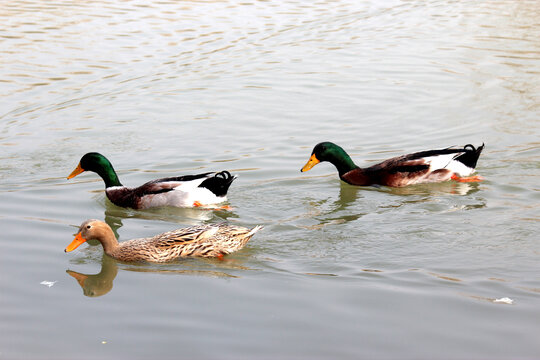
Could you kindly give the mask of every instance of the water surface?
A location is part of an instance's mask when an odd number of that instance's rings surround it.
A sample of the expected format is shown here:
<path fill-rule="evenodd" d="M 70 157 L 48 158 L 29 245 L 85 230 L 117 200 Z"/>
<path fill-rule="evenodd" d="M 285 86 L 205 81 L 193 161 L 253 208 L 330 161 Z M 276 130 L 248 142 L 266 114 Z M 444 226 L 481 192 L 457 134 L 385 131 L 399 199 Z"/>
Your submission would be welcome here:
<path fill-rule="evenodd" d="M 184 2 L 168 1 L 103 1 L 85 2 L 5 1 L 0 8 L 0 222 L 1 234 L 0 359 L 99 359 L 144 358 L 263 359 L 372 358 L 481 359 L 534 358 L 539 357 L 539 210 L 540 6 L 536 1 L 495 1 L 474 3 L 453 1 Z M 166 264 L 122 264 L 103 256 L 101 246 L 85 245 L 69 255 L 62 252 L 80 223 L 91 217 L 111 223 L 121 240 L 152 235 L 178 227 L 224 221 L 246 226 L 265 225 L 245 249 L 221 261 L 192 259 Z M 401 189 L 353 187 L 340 182 L 332 165 L 322 164 L 302 175 L 299 171 L 317 142 L 331 140 L 343 146 L 360 166 L 409 152 L 464 144 L 487 144 L 477 170 L 487 181 L 469 184 L 449 183 L 413 186 Z M 118 208 L 105 199 L 102 180 L 90 172 L 67 182 L 66 178 L 87 151 L 100 151 L 113 162 L 124 185 L 136 185 L 159 177 L 226 169 L 239 176 L 229 191 L 230 212 L 189 209 L 157 209 L 140 211 Z"/>

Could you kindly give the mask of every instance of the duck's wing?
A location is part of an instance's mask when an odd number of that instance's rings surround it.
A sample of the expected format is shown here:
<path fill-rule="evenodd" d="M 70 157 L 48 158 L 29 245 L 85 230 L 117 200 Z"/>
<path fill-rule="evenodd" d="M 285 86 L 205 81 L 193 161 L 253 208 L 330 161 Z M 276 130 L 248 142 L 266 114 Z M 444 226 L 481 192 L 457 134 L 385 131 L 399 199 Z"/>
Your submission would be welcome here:
<path fill-rule="evenodd" d="M 219 228 L 214 225 L 202 225 L 179 229 L 160 234 L 150 238 L 142 238 L 129 240 L 119 243 L 119 247 L 117 250 L 116 258 L 125 261 L 140 261 L 163 262 L 171 260 L 181 256 L 208 256 L 212 251 L 212 242 L 203 240 L 213 235 Z"/>
<path fill-rule="evenodd" d="M 461 148 L 449 148 L 423 151 L 392 158 L 367 168 L 358 168 L 348 172 L 340 176 L 343 181 L 353 185 L 372 185 L 377 184 L 395 187 L 399 187 L 418 183 L 446 181 L 457 176 L 467 176 L 474 172 L 474 168 L 484 146 L 483 144 L 477 148 L 469 144 Z"/>
<path fill-rule="evenodd" d="M 466 152 L 466 149 L 445 148 L 447 149 L 431 150 L 418 152 L 397 157 L 389 159 L 371 167 L 369 169 L 374 170 L 385 171 L 392 174 L 399 173 L 405 173 L 430 172 L 440 169 L 444 169 L 455 159 Z"/>
<path fill-rule="evenodd" d="M 179 257 L 195 256 L 208 257 L 222 256 L 237 250 L 241 248 L 262 226 L 257 226 L 252 229 L 237 227 L 222 223 L 218 224 L 203 225 L 180 229 L 164 233 L 151 238 L 135 239 L 120 243 L 121 252 L 125 259 L 130 261 L 139 260 L 161 262 L 172 260 Z"/>
<path fill-rule="evenodd" d="M 213 236 L 219 231 L 220 224 L 211 225 L 202 225 L 179 229 L 164 233 L 151 238 L 151 240 L 155 247 L 164 249 L 165 248 L 169 248 L 194 242 L 200 242 Z"/>
<path fill-rule="evenodd" d="M 463 148 L 449 148 L 438 150 L 433 150 L 421 152 L 405 156 L 406 159 L 404 160 L 402 165 L 406 166 L 420 166 L 429 165 L 429 172 L 432 173 L 441 170 L 445 170 L 463 176 L 467 176 L 474 172 L 478 159 L 485 145 L 483 144 L 477 148 L 470 144 L 466 144 Z M 399 165 L 397 167 L 399 170 Z"/>
<path fill-rule="evenodd" d="M 185 187 L 187 192 L 189 188 L 194 188 L 199 186 L 203 182 L 214 174 L 213 172 L 209 172 L 195 175 L 190 175 L 175 177 L 171 177 L 154 180 L 146 183 L 135 189 L 136 195 L 140 197 L 148 195 L 153 195 L 168 192 L 174 190 L 179 187 Z"/>

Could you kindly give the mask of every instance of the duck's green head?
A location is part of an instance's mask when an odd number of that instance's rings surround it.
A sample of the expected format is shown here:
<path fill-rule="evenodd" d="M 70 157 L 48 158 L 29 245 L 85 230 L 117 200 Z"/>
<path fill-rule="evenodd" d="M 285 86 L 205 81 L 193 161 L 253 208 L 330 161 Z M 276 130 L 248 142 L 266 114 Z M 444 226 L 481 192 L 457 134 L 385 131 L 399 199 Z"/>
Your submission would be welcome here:
<path fill-rule="evenodd" d="M 301 170 L 303 172 L 310 170 L 312 167 L 321 162 L 327 161 L 335 165 L 340 175 L 356 168 L 357 167 L 346 152 L 339 146 L 331 142 L 321 142 L 314 147 L 310 158 Z"/>
<path fill-rule="evenodd" d="M 66 179 L 70 179 L 80 174 L 85 171 L 91 171 L 97 173 L 105 182 L 106 188 L 113 186 L 122 186 L 114 169 L 112 165 L 109 160 L 102 155 L 96 152 L 91 152 L 84 155 L 80 160 L 79 164 L 75 169 Z"/>

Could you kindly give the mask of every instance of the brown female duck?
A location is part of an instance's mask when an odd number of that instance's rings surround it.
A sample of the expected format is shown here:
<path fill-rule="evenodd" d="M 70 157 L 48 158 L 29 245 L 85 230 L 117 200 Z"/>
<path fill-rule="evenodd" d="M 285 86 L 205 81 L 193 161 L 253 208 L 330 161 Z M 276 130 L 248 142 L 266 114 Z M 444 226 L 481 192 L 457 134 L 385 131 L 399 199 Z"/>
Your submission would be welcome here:
<path fill-rule="evenodd" d="M 67 178 L 70 179 L 85 171 L 91 171 L 97 173 L 105 183 L 105 192 L 108 199 L 117 206 L 128 207 L 135 209 L 143 209 L 162 206 L 189 207 L 211 205 L 226 201 L 227 191 L 236 177 L 231 175 L 228 171 L 212 172 L 153 180 L 135 188 L 130 188 L 122 185 L 110 161 L 104 156 L 95 152 L 84 154 L 76 168 Z M 226 205 L 223 209 L 229 209 Z"/>
<path fill-rule="evenodd" d="M 66 247 L 65 252 L 70 252 L 88 240 L 95 239 L 101 243 L 106 254 L 118 260 L 128 262 L 166 262 L 182 257 L 222 257 L 227 254 L 240 250 L 262 226 L 257 226 L 251 229 L 233 225 L 223 224 L 210 224 L 190 227 L 171 231 L 148 238 L 135 239 L 119 243 L 109 225 L 99 220 L 88 220 L 82 223 L 74 240 Z"/>
<path fill-rule="evenodd" d="M 300 172 L 307 171 L 320 162 L 327 161 L 333 164 L 337 169 L 341 180 L 349 184 L 358 186 L 379 185 L 398 187 L 421 183 L 440 182 L 451 179 L 461 182 L 483 181 L 483 177 L 477 176 L 469 177 L 474 171 L 479 157 L 484 147 L 484 143 L 477 148 L 469 144 L 461 148 L 451 148 L 423 151 L 392 158 L 367 168 L 359 168 L 341 147 L 331 142 L 322 142 L 315 146 L 309 160 Z"/>

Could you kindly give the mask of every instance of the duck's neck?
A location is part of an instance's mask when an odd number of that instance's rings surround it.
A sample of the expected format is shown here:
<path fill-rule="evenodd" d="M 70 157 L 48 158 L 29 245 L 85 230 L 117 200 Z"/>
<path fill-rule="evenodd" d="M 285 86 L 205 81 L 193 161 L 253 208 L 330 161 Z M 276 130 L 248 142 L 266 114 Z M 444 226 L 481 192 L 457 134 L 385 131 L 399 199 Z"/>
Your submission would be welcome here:
<path fill-rule="evenodd" d="M 348 154 L 344 151 L 341 151 L 338 156 L 335 156 L 328 160 L 330 162 L 336 167 L 340 176 L 340 177 L 345 174 L 352 170 L 357 169 L 358 167 L 352 160 Z"/>
<path fill-rule="evenodd" d="M 119 245 L 119 244 L 111 228 L 107 227 L 108 228 L 103 229 L 103 231 L 98 239 L 101 243 L 106 254 L 114 257 L 114 252 L 118 249 Z"/>
<path fill-rule="evenodd" d="M 97 170 L 95 172 L 104 180 L 106 189 L 107 188 L 117 186 L 123 186 L 120 182 L 118 177 L 114 169 L 110 163 L 108 161 L 108 164 L 105 164 Z"/>

